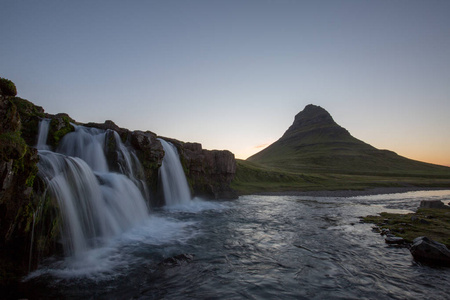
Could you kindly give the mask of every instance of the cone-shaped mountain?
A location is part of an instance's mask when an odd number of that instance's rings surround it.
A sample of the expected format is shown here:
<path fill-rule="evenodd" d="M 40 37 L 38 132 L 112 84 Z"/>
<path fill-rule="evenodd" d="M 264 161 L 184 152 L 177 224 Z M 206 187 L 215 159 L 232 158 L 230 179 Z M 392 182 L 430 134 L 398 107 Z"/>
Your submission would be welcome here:
<path fill-rule="evenodd" d="M 303 111 L 297 114 L 293 123 L 280 139 L 255 155 L 248 158 L 249 161 L 265 165 L 269 167 L 290 171 L 303 172 L 350 173 L 367 174 L 403 174 L 436 172 L 449 174 L 450 168 L 429 164 L 408 159 L 386 150 L 380 150 L 355 138 L 344 128 L 338 125 L 327 111 L 321 107 L 310 104 L 305 107 Z"/>

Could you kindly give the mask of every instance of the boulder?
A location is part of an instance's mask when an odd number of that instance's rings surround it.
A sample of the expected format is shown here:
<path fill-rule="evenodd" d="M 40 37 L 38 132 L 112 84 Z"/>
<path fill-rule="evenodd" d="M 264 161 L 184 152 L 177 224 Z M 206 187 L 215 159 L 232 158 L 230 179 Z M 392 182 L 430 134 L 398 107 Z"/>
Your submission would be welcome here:
<path fill-rule="evenodd" d="M 424 262 L 434 263 L 442 265 L 450 266 L 450 251 L 445 245 L 438 242 L 432 240 L 424 236 L 414 239 L 413 243 L 410 249 L 410 251 L 415 260 L 419 261 Z"/>
<path fill-rule="evenodd" d="M 442 201 L 438 200 L 422 200 L 420 203 L 420 208 L 437 208 L 442 209 L 449 208 L 449 207 L 445 205 Z"/>
<path fill-rule="evenodd" d="M 75 130 L 74 126 L 72 125 L 75 121 L 69 117 L 66 113 L 61 113 L 53 116 L 50 116 L 51 118 L 50 126 L 48 136 L 48 143 L 55 148 L 59 145 L 59 143 L 65 135 Z"/>

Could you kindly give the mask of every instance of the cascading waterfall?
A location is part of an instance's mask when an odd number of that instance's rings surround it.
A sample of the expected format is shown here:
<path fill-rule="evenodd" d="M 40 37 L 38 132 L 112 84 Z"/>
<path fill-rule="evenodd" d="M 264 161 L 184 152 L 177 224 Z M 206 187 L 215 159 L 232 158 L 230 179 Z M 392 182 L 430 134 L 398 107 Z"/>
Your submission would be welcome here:
<path fill-rule="evenodd" d="M 47 144 L 48 133 L 51 119 L 42 119 L 39 126 L 39 131 L 37 144 L 36 147 L 39 150 L 49 150 L 50 148 Z"/>
<path fill-rule="evenodd" d="M 120 140 L 115 132 L 115 149 L 121 173 L 110 172 L 105 153 L 111 150 L 106 147 L 106 136 L 112 132 L 75 125 L 75 131 L 66 135 L 61 141 L 56 152 L 50 151 L 45 142 L 48 129 L 48 120 L 43 120 L 40 125 L 38 145 L 40 160 L 38 165 L 39 169 L 39 176 L 46 181 L 50 194 L 57 200 L 61 214 L 62 226 L 62 241 L 66 255 L 76 257 L 81 255 L 87 250 L 99 247 L 111 238 L 121 233 L 148 218 L 148 208 L 144 198 L 148 193 L 142 181 L 134 175 L 134 170 L 143 170 L 135 155 Z"/>
<path fill-rule="evenodd" d="M 160 171 L 160 178 L 163 190 L 165 201 L 168 206 L 189 204 L 191 200 L 191 193 L 186 178 L 176 147 L 170 143 L 165 141 L 162 139 L 158 139 L 161 143 L 165 152 L 165 153 Z"/>

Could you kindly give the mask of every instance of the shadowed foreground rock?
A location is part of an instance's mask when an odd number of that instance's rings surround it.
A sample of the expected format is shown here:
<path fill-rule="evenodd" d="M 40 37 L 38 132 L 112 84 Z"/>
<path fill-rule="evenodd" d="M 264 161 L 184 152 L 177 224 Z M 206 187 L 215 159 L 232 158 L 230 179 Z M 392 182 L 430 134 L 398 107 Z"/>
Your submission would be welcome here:
<path fill-rule="evenodd" d="M 411 253 L 415 260 L 422 262 L 432 263 L 441 265 L 450 266 L 450 251 L 445 245 L 432 240 L 426 237 L 422 236 L 414 239 L 413 243 L 410 249 Z"/>
<path fill-rule="evenodd" d="M 16 97 L 5 97 L 0 94 L 0 287 L 6 282 L 24 274 L 27 269 L 36 265 L 36 255 L 30 256 L 30 244 L 32 227 L 42 224 L 41 219 L 34 213 L 37 209 L 39 201 L 38 190 L 35 178 L 38 170 L 37 166 L 38 158 L 36 149 L 28 146 L 23 138 L 24 124 L 32 123 L 35 114 L 42 113 L 42 108 L 33 106 L 30 102 Z M 50 247 L 47 239 L 40 237 L 40 245 L 35 248 L 45 255 Z M 45 213 L 41 209 L 41 214 Z"/>

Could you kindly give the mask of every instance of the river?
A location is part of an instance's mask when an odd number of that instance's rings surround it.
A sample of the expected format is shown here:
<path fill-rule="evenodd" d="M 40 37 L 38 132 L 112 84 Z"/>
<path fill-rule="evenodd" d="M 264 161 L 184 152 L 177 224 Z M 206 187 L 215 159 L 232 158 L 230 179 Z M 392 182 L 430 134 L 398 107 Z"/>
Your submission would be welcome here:
<path fill-rule="evenodd" d="M 76 259 L 53 258 L 44 262 L 39 269 L 28 276 L 21 285 L 22 295 L 30 299 L 262 299 L 448 299 L 450 276 L 450 268 L 431 267 L 414 262 L 408 249 L 388 246 L 379 234 L 372 232 L 370 224 L 360 223 L 359 217 L 384 211 L 397 212 L 407 212 L 416 209 L 421 199 L 440 199 L 447 203 L 450 201 L 450 190 L 438 191 L 420 191 L 394 194 L 348 197 L 280 196 L 243 196 L 235 201 L 216 201 L 210 202 L 194 199 L 190 204 L 152 210 L 149 218 L 133 228 L 111 240 L 102 247 L 91 251 Z M 163 260 L 180 254 L 190 254 L 193 258 L 174 264 L 160 264 Z"/>

